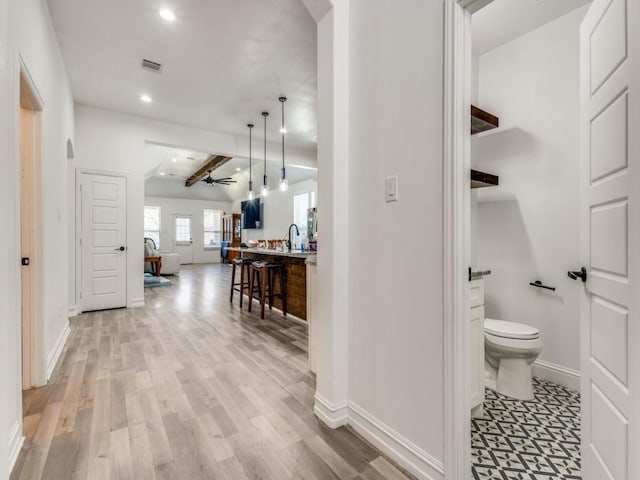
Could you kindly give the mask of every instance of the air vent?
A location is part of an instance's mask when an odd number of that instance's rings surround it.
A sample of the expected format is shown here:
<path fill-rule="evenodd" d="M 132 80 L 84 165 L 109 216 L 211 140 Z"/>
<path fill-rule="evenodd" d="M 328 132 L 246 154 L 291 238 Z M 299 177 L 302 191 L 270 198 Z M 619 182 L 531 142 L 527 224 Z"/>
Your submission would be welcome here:
<path fill-rule="evenodd" d="M 162 68 L 162 64 L 148 59 L 143 58 L 141 66 L 145 69 L 158 73 L 160 73 Z"/>

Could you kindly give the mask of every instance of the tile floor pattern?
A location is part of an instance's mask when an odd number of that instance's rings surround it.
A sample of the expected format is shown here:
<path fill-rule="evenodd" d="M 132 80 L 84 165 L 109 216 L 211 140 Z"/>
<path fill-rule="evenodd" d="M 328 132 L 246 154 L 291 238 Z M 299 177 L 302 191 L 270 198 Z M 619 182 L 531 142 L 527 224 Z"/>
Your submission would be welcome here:
<path fill-rule="evenodd" d="M 486 393 L 484 418 L 472 419 L 472 470 L 474 480 L 581 480 L 580 467 L 580 394 L 550 382 L 534 378 L 535 401 L 520 401 L 511 399 L 487 389 Z"/>

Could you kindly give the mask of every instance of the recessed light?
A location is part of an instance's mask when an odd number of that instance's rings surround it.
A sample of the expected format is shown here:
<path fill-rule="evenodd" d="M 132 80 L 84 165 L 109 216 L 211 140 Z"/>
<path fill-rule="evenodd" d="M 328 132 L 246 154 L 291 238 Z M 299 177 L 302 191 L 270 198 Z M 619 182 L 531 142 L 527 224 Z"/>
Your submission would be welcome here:
<path fill-rule="evenodd" d="M 146 103 L 148 103 L 152 102 L 152 98 L 148 95 L 147 94 L 143 94 L 139 96 L 140 100 Z"/>
<path fill-rule="evenodd" d="M 172 162 L 175 163 L 177 162 L 177 159 L 176 158 L 172 158 Z"/>
<path fill-rule="evenodd" d="M 162 18 L 168 21 L 174 21 L 176 17 L 172 10 L 166 9 L 161 9 L 159 13 Z"/>
<path fill-rule="evenodd" d="M 166 174 L 164 172 L 160 172 L 160 175 L 163 176 Z"/>
<path fill-rule="evenodd" d="M 283 127 L 283 128 L 280 129 L 280 133 L 285 134 L 287 133 L 287 129 Z"/>
<path fill-rule="evenodd" d="M 237 167 L 236 170 L 238 172 L 242 169 L 239 167 Z"/>

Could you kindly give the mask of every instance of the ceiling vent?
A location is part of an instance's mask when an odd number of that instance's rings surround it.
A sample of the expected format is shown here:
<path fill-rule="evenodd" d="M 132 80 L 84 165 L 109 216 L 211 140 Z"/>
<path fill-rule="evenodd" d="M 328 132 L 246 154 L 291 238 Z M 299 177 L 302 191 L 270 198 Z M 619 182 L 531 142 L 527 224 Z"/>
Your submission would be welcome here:
<path fill-rule="evenodd" d="M 158 73 L 160 73 L 162 69 L 162 64 L 148 59 L 143 58 L 142 60 L 142 64 L 141 65 L 143 69 L 149 70 Z"/>

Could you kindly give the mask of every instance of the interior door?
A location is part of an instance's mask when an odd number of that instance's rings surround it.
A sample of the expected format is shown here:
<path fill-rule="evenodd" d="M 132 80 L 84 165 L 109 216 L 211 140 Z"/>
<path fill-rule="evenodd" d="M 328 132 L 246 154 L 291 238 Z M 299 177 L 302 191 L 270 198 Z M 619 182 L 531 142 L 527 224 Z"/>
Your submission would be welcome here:
<path fill-rule="evenodd" d="M 192 217 L 187 215 L 174 215 L 174 252 L 180 254 L 180 264 L 189 264 L 193 263 L 192 232 Z"/>
<path fill-rule="evenodd" d="M 32 387 L 31 373 L 32 343 L 32 271 L 31 262 L 35 259 L 33 249 L 33 231 L 34 227 L 33 208 L 33 169 L 34 143 L 33 112 L 20 107 L 20 152 L 21 182 L 20 186 L 21 244 L 21 253 L 23 260 L 21 270 L 21 307 L 22 329 L 22 383 L 25 390 Z"/>
<path fill-rule="evenodd" d="M 640 478 L 640 470 L 638 466 L 640 391 L 639 387 L 640 359 L 639 271 L 640 183 L 638 149 L 640 104 L 637 99 L 640 94 L 638 75 L 640 64 L 638 56 L 640 20 L 640 10 L 637 0 L 595 0 L 581 27 L 581 162 L 582 256 L 586 270 L 581 315 L 582 458 L 583 478 L 587 480 L 634 480 Z"/>
<path fill-rule="evenodd" d="M 82 174 L 80 184 L 81 206 L 81 217 L 82 281 L 80 302 L 82 311 L 97 310 L 126 307 L 126 263 L 127 259 L 126 240 L 126 178 L 93 174 Z"/>

